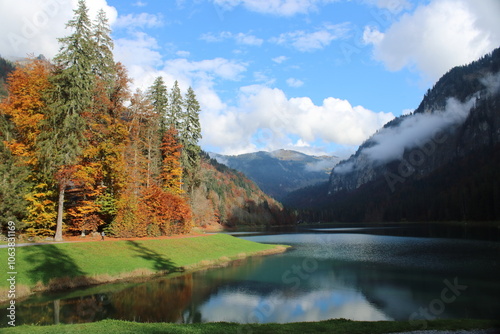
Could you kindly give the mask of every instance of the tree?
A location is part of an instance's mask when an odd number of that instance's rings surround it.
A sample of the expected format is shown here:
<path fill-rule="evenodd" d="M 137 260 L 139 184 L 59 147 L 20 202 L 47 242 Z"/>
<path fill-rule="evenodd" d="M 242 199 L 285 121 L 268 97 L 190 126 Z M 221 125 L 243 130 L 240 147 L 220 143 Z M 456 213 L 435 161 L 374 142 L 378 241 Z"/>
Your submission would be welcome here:
<path fill-rule="evenodd" d="M 5 206 L 3 217 L 22 222 L 30 233 L 46 234 L 53 225 L 53 220 L 55 216 L 55 204 L 53 200 L 53 188 L 46 182 L 41 173 L 40 165 L 37 155 L 37 142 L 40 136 L 42 122 L 45 118 L 46 105 L 44 97 L 45 92 L 51 88 L 49 80 L 49 64 L 44 61 L 33 59 L 23 65 L 19 65 L 8 77 L 8 97 L 0 104 L 2 143 L 0 150 L 2 155 L 2 165 L 0 173 L 3 177 L 1 195 L 1 201 Z M 21 227 L 21 223 L 16 226 Z"/>
<path fill-rule="evenodd" d="M 189 86 L 184 102 L 185 111 L 183 115 L 182 130 L 180 137 L 184 148 L 183 151 L 182 158 L 184 181 L 190 193 L 191 193 L 193 188 L 199 181 L 200 155 L 201 149 L 198 143 L 201 138 L 201 128 L 199 120 L 200 106 L 193 89 Z"/>
<path fill-rule="evenodd" d="M 85 142 L 84 133 L 86 125 L 81 113 L 91 108 L 94 85 L 94 75 L 93 70 L 94 66 L 96 45 L 93 36 L 87 8 L 84 0 L 79 0 L 78 7 L 74 12 L 74 18 L 68 22 L 67 27 L 74 31 L 70 36 L 59 39 L 62 46 L 55 59 L 57 66 L 55 73 L 51 78 L 52 88 L 49 92 L 49 102 L 47 116 L 43 123 L 43 134 L 39 143 L 40 147 L 40 158 L 43 162 L 47 175 L 52 177 L 57 184 L 59 194 L 57 220 L 55 236 L 56 241 L 62 240 L 63 217 L 65 193 L 66 188 L 70 183 L 74 167 L 80 157 Z"/>
<path fill-rule="evenodd" d="M 169 112 L 167 116 L 168 120 L 168 125 L 173 126 L 179 131 L 181 131 L 182 122 L 183 106 L 183 100 L 181 92 L 176 80 L 174 84 L 171 91 L 169 101 L 170 101 Z"/>
<path fill-rule="evenodd" d="M 148 96 L 153 106 L 155 113 L 159 115 L 160 123 L 160 139 L 163 135 L 168 129 L 167 122 L 168 96 L 167 88 L 162 77 L 160 76 L 155 79 L 153 84 L 150 88 L 148 92 Z"/>
<path fill-rule="evenodd" d="M 92 33 L 93 38 L 96 48 L 95 50 L 93 72 L 96 76 L 106 82 L 107 92 L 110 92 L 113 84 L 115 69 L 115 63 L 113 59 L 113 52 L 114 44 L 111 35 L 111 30 L 105 12 L 101 9 L 98 13 L 95 22 Z"/>
<path fill-rule="evenodd" d="M 182 173 L 181 156 L 182 144 L 180 144 L 176 129 L 172 125 L 169 130 L 164 135 L 161 148 L 163 157 L 161 177 L 164 189 L 180 195 L 183 192 L 182 187 Z"/>

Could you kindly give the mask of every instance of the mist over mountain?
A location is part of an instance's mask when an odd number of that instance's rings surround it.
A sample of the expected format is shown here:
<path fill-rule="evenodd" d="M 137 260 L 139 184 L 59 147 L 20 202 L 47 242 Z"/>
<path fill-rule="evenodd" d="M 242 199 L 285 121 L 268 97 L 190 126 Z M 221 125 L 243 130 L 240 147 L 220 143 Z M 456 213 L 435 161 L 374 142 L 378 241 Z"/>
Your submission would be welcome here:
<path fill-rule="evenodd" d="M 495 205 L 500 199 L 499 167 L 500 133 L 500 48 L 466 66 L 455 67 L 442 77 L 425 95 L 419 106 L 412 114 L 399 117 L 388 123 L 360 146 L 355 154 L 335 167 L 328 182 L 292 193 L 286 200 L 289 205 L 316 210 L 316 214 L 330 220 L 378 221 L 397 220 L 491 220 L 500 218 L 500 212 Z"/>
<path fill-rule="evenodd" d="M 243 173 L 260 187 L 267 194 L 281 201 L 288 193 L 297 189 L 315 184 L 319 182 L 324 182 L 328 180 L 332 169 L 341 159 L 334 156 L 312 156 L 294 151 L 284 149 L 271 152 L 266 152 L 262 151 L 258 152 L 232 156 L 210 153 L 211 158 L 216 159 L 218 162 Z"/>

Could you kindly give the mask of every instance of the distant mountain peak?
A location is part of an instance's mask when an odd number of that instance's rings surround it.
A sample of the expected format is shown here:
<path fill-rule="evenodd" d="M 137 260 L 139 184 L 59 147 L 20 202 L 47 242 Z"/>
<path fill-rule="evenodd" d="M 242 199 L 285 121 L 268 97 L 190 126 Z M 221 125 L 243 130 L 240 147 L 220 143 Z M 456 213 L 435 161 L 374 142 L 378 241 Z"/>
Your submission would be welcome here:
<path fill-rule="evenodd" d="M 258 185 L 263 191 L 279 200 L 283 199 L 289 192 L 320 182 L 327 182 L 332 169 L 341 159 L 334 156 L 316 156 L 308 155 L 297 151 L 281 149 L 270 152 L 262 151 L 238 155 L 224 155 L 213 153 L 209 153 L 210 157 L 227 166 L 243 173 Z"/>

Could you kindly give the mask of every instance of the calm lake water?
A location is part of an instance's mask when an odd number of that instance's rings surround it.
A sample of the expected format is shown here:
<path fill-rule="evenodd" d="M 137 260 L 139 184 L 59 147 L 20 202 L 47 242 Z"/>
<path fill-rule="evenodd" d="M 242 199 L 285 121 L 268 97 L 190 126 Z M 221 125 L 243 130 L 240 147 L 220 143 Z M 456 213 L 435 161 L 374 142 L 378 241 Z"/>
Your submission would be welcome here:
<path fill-rule="evenodd" d="M 236 235 L 242 238 L 258 242 L 293 245 L 293 249 L 283 254 L 252 258 L 231 263 L 228 267 L 207 270 L 170 278 L 155 279 L 144 283 L 131 283 L 113 284 L 56 294 L 40 294 L 18 304 L 16 324 L 31 323 L 44 324 L 90 322 L 108 318 L 144 322 L 169 322 L 184 323 L 226 321 L 244 323 L 315 321 L 336 318 L 359 320 L 412 320 L 437 318 L 473 318 L 500 319 L 500 246 L 498 229 L 480 232 L 463 228 L 433 227 L 414 227 L 388 226 L 381 228 L 351 227 L 302 227 L 273 234 L 259 233 Z"/>

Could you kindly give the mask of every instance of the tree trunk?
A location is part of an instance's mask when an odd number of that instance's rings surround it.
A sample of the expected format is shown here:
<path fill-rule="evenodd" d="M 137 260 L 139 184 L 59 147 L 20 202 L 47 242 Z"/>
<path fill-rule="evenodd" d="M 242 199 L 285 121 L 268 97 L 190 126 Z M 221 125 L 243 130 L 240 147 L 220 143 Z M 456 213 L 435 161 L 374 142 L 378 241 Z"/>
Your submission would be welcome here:
<path fill-rule="evenodd" d="M 64 181 L 60 181 L 59 190 L 58 211 L 57 218 L 56 231 L 54 239 L 56 241 L 61 241 L 63 240 L 62 235 L 63 219 L 64 205 L 65 191 L 65 187 L 66 183 Z"/>

